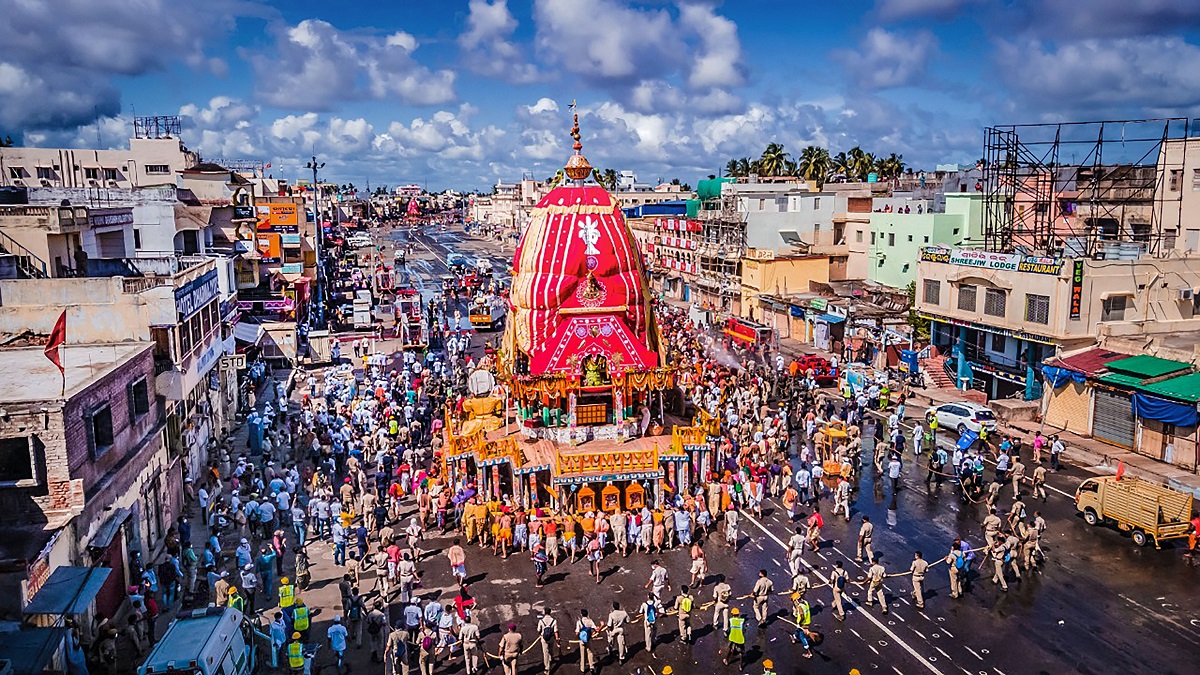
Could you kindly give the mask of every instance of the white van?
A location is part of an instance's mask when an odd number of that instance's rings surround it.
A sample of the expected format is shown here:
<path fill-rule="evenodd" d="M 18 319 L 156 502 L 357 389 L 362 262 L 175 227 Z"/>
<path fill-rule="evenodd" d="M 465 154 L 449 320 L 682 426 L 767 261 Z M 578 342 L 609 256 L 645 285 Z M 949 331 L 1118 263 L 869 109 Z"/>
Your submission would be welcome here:
<path fill-rule="evenodd" d="M 243 613 L 233 608 L 208 607 L 181 614 L 170 625 L 142 666 L 138 670 L 138 675 L 156 675 L 170 672 L 174 675 L 249 675 L 254 669 L 254 653 L 252 645 L 248 645 L 242 631 Z"/>

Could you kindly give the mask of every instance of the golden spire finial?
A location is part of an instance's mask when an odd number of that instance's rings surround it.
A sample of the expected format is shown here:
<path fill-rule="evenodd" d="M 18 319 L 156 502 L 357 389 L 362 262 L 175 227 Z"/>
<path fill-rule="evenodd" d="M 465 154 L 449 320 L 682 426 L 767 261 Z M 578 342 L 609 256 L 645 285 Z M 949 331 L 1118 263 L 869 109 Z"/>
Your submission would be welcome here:
<path fill-rule="evenodd" d="M 567 176 L 574 181 L 582 181 L 588 178 L 592 172 L 592 168 L 587 160 L 581 153 L 582 147 L 578 113 L 574 112 L 578 106 L 574 99 L 569 107 L 573 112 L 573 124 L 570 135 L 574 139 L 573 147 L 574 153 L 563 170 Z"/>

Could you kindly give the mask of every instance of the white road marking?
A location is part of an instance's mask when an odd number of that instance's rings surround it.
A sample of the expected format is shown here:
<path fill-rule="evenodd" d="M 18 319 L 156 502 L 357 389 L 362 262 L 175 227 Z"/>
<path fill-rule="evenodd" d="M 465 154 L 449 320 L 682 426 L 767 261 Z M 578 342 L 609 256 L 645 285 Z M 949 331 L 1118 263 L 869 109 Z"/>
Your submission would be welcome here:
<path fill-rule="evenodd" d="M 982 662 L 984 660 L 982 656 L 974 650 L 968 646 L 964 644 L 963 647 L 978 659 Z"/>
<path fill-rule="evenodd" d="M 868 612 L 858 612 L 891 638 L 931 672 L 937 675 L 945 675 L 943 672 L 918 653 L 913 646 L 901 638 L 883 623 Z M 786 544 L 757 520 L 748 514 L 743 513 L 743 517 L 761 530 L 769 537 L 786 550 Z M 824 583 L 829 583 L 829 579 L 806 561 L 804 561 L 805 566 Z M 851 599 L 844 599 L 851 607 L 858 608 L 858 604 Z"/>

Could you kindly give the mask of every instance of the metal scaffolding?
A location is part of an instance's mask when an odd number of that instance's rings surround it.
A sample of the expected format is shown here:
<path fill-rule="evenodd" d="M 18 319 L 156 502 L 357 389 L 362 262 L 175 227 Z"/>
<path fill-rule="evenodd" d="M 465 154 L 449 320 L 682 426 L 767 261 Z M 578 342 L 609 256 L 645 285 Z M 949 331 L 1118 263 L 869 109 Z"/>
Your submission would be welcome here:
<path fill-rule="evenodd" d="M 1174 214 L 1177 223 L 1183 190 L 1166 188 L 1182 178 L 1190 121 L 1186 118 L 1152 119 L 995 126 L 986 129 L 983 180 L 984 203 L 983 226 L 986 250 L 997 252 L 1070 257 L 1161 255 L 1173 246 L 1163 225 L 1164 215 Z M 1164 152 L 1172 141 L 1179 141 L 1179 152 Z"/>
<path fill-rule="evenodd" d="M 178 138 L 181 133 L 181 121 L 179 116 L 175 115 L 167 116 L 144 116 L 134 117 L 134 136 L 138 139 Z"/>

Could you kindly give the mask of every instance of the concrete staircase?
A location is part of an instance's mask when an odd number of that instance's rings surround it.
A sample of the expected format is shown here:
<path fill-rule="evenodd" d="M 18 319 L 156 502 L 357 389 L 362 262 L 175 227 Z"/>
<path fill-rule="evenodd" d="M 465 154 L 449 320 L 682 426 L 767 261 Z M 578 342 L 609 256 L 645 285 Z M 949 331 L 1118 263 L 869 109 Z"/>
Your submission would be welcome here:
<path fill-rule="evenodd" d="M 45 278 L 49 277 L 49 269 L 47 263 L 10 237 L 0 231 L 0 253 L 11 254 L 15 259 L 15 265 L 20 278 L 34 279 Z"/>
<path fill-rule="evenodd" d="M 951 389 L 955 388 L 955 383 L 946 372 L 945 368 L 945 364 L 947 357 L 943 355 L 937 355 L 920 361 L 920 366 L 927 388 Z"/>

